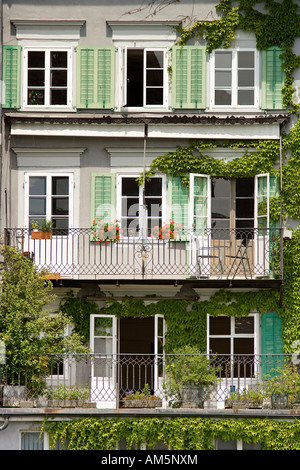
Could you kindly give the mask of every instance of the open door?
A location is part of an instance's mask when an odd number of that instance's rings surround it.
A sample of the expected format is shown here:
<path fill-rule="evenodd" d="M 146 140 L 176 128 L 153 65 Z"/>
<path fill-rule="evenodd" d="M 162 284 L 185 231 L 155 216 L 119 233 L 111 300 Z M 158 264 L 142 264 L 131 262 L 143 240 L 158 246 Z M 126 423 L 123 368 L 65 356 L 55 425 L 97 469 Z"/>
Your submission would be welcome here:
<path fill-rule="evenodd" d="M 255 245 L 255 273 L 257 277 L 269 275 L 269 254 L 267 249 L 269 245 L 269 209 L 270 179 L 269 174 L 261 174 L 255 176 L 255 225 L 256 229 L 254 237 Z"/>
<path fill-rule="evenodd" d="M 211 181 L 209 175 L 194 174 L 190 174 L 190 205 L 189 224 L 192 228 L 191 235 L 191 266 L 199 266 L 199 277 L 209 277 L 210 273 L 210 259 L 212 255 L 211 236 L 210 230 L 211 224 L 211 209 L 210 205 L 211 199 Z"/>
<path fill-rule="evenodd" d="M 113 315 L 98 315 L 91 315 L 90 324 L 90 345 L 93 355 L 91 365 L 91 401 L 96 402 L 98 408 L 116 408 L 118 405 L 117 380 L 117 318 Z"/>
<path fill-rule="evenodd" d="M 155 333 L 155 340 L 154 344 L 155 348 L 155 365 L 154 370 L 155 374 L 154 387 L 154 393 L 158 396 L 162 395 L 163 389 L 163 383 L 165 372 L 165 352 L 164 348 L 165 344 L 165 338 L 166 326 L 165 321 L 163 315 L 156 315 L 154 319 L 155 325 L 154 331 Z"/>

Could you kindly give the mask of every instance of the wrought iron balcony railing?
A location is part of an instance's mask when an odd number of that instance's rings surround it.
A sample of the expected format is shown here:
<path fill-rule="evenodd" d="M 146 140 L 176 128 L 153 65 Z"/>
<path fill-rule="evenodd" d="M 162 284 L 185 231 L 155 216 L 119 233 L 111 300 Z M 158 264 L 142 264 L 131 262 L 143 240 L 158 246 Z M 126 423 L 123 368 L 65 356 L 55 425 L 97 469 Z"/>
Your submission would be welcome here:
<path fill-rule="evenodd" d="M 124 235 L 117 241 L 94 241 L 90 229 L 71 229 L 62 231 L 54 230 L 52 238 L 38 239 L 30 229 L 11 228 L 5 230 L 5 243 L 17 248 L 30 258 L 39 269 L 46 269 L 56 277 L 80 279 L 103 279 L 107 278 L 126 279 L 184 279 L 191 278 L 232 279 L 272 278 L 280 276 L 279 261 L 280 229 L 262 229 L 228 230 L 212 229 L 197 233 L 191 230 L 177 232 L 175 237 L 171 237 L 167 234 L 163 239 L 134 237 Z"/>
<path fill-rule="evenodd" d="M 190 402 L 195 400 L 199 407 L 218 408 L 224 407 L 229 398 L 250 399 L 254 405 L 261 399 L 261 406 L 270 407 L 273 393 L 286 395 L 288 399 L 287 406 L 300 406 L 300 377 L 299 356 L 279 355 L 173 355 L 129 354 L 92 354 L 88 355 L 35 358 L 27 362 L 31 365 L 17 367 L 8 363 L 0 365 L 0 403 L 2 407 L 20 406 L 20 402 L 26 401 L 37 407 L 59 406 L 91 406 L 92 403 L 99 408 L 140 407 L 150 407 L 191 406 Z M 200 398 L 186 398 L 185 393 L 187 389 L 195 389 L 195 385 L 199 385 L 201 394 Z"/>

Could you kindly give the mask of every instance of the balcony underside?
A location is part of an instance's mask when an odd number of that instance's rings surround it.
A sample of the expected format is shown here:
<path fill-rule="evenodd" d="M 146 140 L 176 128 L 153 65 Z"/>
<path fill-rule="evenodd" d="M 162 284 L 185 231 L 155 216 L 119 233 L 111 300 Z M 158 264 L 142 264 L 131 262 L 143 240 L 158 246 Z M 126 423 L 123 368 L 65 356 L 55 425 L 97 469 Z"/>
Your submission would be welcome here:
<path fill-rule="evenodd" d="M 41 270 L 47 270 L 53 279 L 78 280 L 94 280 L 105 281 L 114 279 L 125 282 L 158 281 L 162 280 L 167 281 L 212 281 L 221 285 L 234 281 L 253 281 L 260 282 L 280 279 L 278 260 L 279 229 L 254 229 L 245 233 L 233 231 L 229 233 L 206 232 L 198 235 L 192 232 L 179 235 L 174 239 L 135 238 L 123 237 L 118 242 L 109 240 L 101 242 L 93 241 L 89 229 L 70 229 L 66 232 L 55 231 L 50 239 L 38 239 L 29 229 L 5 229 L 5 243 L 18 249 Z"/>

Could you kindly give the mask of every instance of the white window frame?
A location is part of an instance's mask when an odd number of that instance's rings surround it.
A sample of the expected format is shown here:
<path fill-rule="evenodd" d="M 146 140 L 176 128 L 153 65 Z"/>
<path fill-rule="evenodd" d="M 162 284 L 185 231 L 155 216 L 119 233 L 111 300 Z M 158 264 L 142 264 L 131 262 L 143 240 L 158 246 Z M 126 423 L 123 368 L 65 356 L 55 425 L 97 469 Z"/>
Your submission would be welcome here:
<path fill-rule="evenodd" d="M 210 338 L 230 338 L 230 354 L 234 354 L 233 350 L 234 344 L 234 338 L 254 338 L 254 349 L 253 354 L 255 355 L 259 354 L 259 337 L 260 327 L 259 318 L 259 314 L 254 312 L 247 315 L 250 317 L 254 317 L 254 333 L 237 334 L 234 330 L 236 317 L 230 316 L 230 334 L 226 335 L 211 335 L 209 329 L 210 324 L 209 319 L 211 315 L 207 314 L 207 353 L 210 354 Z"/>
<path fill-rule="evenodd" d="M 120 68 L 120 75 L 119 79 L 121 88 L 120 95 L 122 98 L 120 104 L 120 108 L 124 107 L 125 109 L 138 111 L 146 109 L 151 110 L 167 109 L 168 105 L 168 95 L 169 91 L 168 86 L 167 59 L 168 47 L 154 47 L 142 45 L 137 45 L 135 44 L 131 46 L 129 45 L 123 47 L 121 58 L 122 64 Z M 135 48 L 143 50 L 143 56 L 144 60 L 143 67 L 143 102 L 142 106 L 137 107 L 127 106 L 127 51 Z M 164 62 L 163 67 L 163 103 L 156 105 L 150 105 L 146 104 L 146 58 L 147 52 L 151 51 L 159 51 L 163 52 L 163 58 Z"/>
<path fill-rule="evenodd" d="M 120 221 L 121 227 L 122 228 L 121 220 L 122 218 L 122 179 L 125 177 L 138 178 L 142 175 L 139 173 L 121 173 L 117 175 L 117 220 Z M 167 192 L 166 175 L 155 175 L 150 178 L 162 178 L 162 223 L 166 222 L 167 210 Z M 141 210 L 139 210 L 139 224 L 142 233 L 146 233 L 146 229 L 144 232 L 145 227 L 143 225 L 143 215 Z M 143 199 L 143 188 L 142 184 L 139 188 L 139 207 L 142 207 Z M 136 238 L 141 236 L 141 232 L 137 237 L 131 237 Z M 126 235 L 123 236 L 126 237 Z"/>
<path fill-rule="evenodd" d="M 51 202 L 52 196 L 51 185 L 52 177 L 69 177 L 69 204 L 68 227 L 69 229 L 73 227 L 74 214 L 73 211 L 74 193 L 73 195 L 74 181 L 74 174 L 70 172 L 26 172 L 24 175 L 25 197 L 24 200 L 24 228 L 32 228 L 29 225 L 29 181 L 30 177 L 46 177 L 46 214 L 45 218 L 50 221 L 51 217 Z"/>
<path fill-rule="evenodd" d="M 211 109 L 222 109 L 227 110 L 228 108 L 233 109 L 259 109 L 259 80 L 260 76 L 259 63 L 259 54 L 257 50 L 253 48 L 238 48 L 218 49 L 212 52 L 210 60 L 211 65 L 210 68 L 210 105 Z M 215 54 L 218 52 L 232 52 L 232 82 L 231 86 L 232 96 L 232 100 L 231 105 L 219 105 L 215 104 Z M 237 105 L 238 89 L 237 78 L 238 64 L 238 52 L 254 52 L 254 101 L 253 105 Z"/>
<path fill-rule="evenodd" d="M 72 85 L 73 81 L 73 46 L 42 46 L 38 47 L 30 46 L 23 46 L 22 63 L 23 76 L 22 85 L 22 109 L 41 109 L 45 110 L 48 109 L 61 111 L 62 110 L 69 110 L 73 108 L 73 89 Z M 52 51 L 67 52 L 67 103 L 64 105 L 50 105 L 50 52 L 54 52 Z M 29 105 L 27 100 L 28 100 L 28 52 L 45 52 L 45 103 L 42 105 Z"/>

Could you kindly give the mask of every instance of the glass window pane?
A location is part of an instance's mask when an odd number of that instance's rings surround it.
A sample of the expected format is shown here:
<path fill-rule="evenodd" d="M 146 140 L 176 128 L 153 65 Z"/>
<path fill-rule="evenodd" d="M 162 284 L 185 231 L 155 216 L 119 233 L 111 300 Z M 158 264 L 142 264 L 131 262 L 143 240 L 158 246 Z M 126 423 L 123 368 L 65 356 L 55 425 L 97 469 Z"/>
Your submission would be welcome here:
<path fill-rule="evenodd" d="M 125 177 L 123 178 L 122 179 L 122 196 L 139 196 L 139 186 L 136 180 L 136 177 Z"/>
<path fill-rule="evenodd" d="M 146 77 L 146 86 L 162 86 L 163 84 L 163 70 L 147 70 Z"/>
<path fill-rule="evenodd" d="M 152 178 L 148 181 L 146 181 L 145 188 L 145 195 L 148 196 L 161 196 L 162 192 L 162 178 Z"/>
<path fill-rule="evenodd" d="M 254 354 L 254 338 L 234 338 L 234 349 L 233 354 L 239 354 L 243 355 L 248 354 Z"/>
<path fill-rule="evenodd" d="M 252 178 L 238 178 L 236 181 L 236 197 L 254 197 L 254 179 Z"/>
<path fill-rule="evenodd" d="M 201 177 L 195 176 L 194 181 L 194 194 L 197 195 L 203 196 L 207 196 L 207 178 L 205 177 Z"/>
<path fill-rule="evenodd" d="M 58 218 L 52 217 L 53 230 L 54 229 L 62 230 L 64 229 L 68 229 L 68 227 L 69 223 L 68 218 Z"/>
<path fill-rule="evenodd" d="M 210 338 L 210 349 L 213 354 L 222 354 L 227 355 L 231 354 L 230 347 L 230 338 Z"/>
<path fill-rule="evenodd" d="M 238 86 L 245 87 L 253 87 L 254 85 L 254 70 L 239 70 L 238 73 Z"/>
<path fill-rule="evenodd" d="M 164 55 L 163 51 L 147 51 L 146 54 L 146 67 L 149 68 L 163 68 L 164 64 Z"/>
<path fill-rule="evenodd" d="M 248 316 L 250 317 L 235 318 L 235 333 L 238 334 L 250 334 L 254 333 L 254 317 L 252 316 Z"/>
<path fill-rule="evenodd" d="M 237 450 L 237 441 L 235 440 L 227 440 L 227 441 L 219 439 L 217 442 L 217 450 Z"/>
<path fill-rule="evenodd" d="M 215 90 L 215 105 L 231 105 L 231 91 L 229 90 Z"/>
<path fill-rule="evenodd" d="M 103 316 L 104 317 L 96 317 L 94 320 L 94 335 L 97 336 L 112 336 L 113 331 L 113 320 L 111 317 L 107 317 Z"/>
<path fill-rule="evenodd" d="M 215 73 L 215 86 L 218 87 L 231 87 L 232 77 L 231 71 L 227 71 L 217 70 Z"/>
<path fill-rule="evenodd" d="M 51 51 L 50 56 L 51 64 L 51 68 L 67 68 L 67 52 L 65 51 Z"/>
<path fill-rule="evenodd" d="M 69 193 L 69 177 L 52 177 L 52 195 L 68 195 Z"/>
<path fill-rule="evenodd" d="M 51 72 L 51 86 L 65 86 L 63 87 L 67 86 L 67 72 L 66 70 L 62 71 L 58 70 L 55 70 Z"/>
<path fill-rule="evenodd" d="M 65 89 L 61 90 L 53 89 L 51 90 L 50 99 L 50 104 L 53 105 L 63 105 L 67 104 L 67 90 Z"/>
<path fill-rule="evenodd" d="M 45 52 L 41 51 L 29 51 L 28 54 L 28 68 L 44 68 L 45 66 Z"/>
<path fill-rule="evenodd" d="M 254 103 L 254 90 L 239 90 L 238 93 L 238 104 L 241 105 L 253 105 Z"/>
<path fill-rule="evenodd" d="M 41 176 L 35 177 L 36 176 L 31 176 L 29 179 L 29 194 L 32 195 L 46 195 L 46 177 Z"/>
<path fill-rule="evenodd" d="M 36 90 L 28 89 L 28 94 L 27 99 L 28 105 L 44 105 L 45 101 L 45 95 L 44 90 Z"/>
<path fill-rule="evenodd" d="M 112 354 L 112 339 L 110 338 L 95 338 L 94 341 L 94 353 L 103 354 Z"/>
<path fill-rule="evenodd" d="M 246 218 L 253 218 L 254 216 L 254 204 L 253 199 L 236 199 L 236 217 L 237 219 Z"/>
<path fill-rule="evenodd" d="M 134 217 L 139 215 L 139 199 L 135 198 L 129 198 L 123 197 L 122 200 L 122 216 L 129 216 Z"/>
<path fill-rule="evenodd" d="M 210 316 L 209 319 L 209 329 L 210 335 L 229 335 L 230 333 L 230 317 L 223 316 L 215 317 Z"/>
<path fill-rule="evenodd" d="M 147 88 L 146 91 L 146 105 L 162 105 L 163 103 L 163 88 Z"/>
<path fill-rule="evenodd" d="M 158 217 L 162 216 L 161 205 L 161 200 L 157 199 L 153 199 L 147 200 L 146 198 L 146 204 L 149 218 L 150 217 Z"/>
<path fill-rule="evenodd" d="M 231 68 L 232 64 L 232 53 L 229 51 L 219 51 L 215 53 L 215 68 Z"/>
<path fill-rule="evenodd" d="M 37 86 L 42 87 L 45 85 L 45 71 L 43 70 L 29 70 L 28 73 L 28 86 L 31 87 Z"/>
<path fill-rule="evenodd" d="M 194 197 L 194 212 L 195 216 L 207 217 L 207 198 L 198 197 Z"/>
<path fill-rule="evenodd" d="M 59 215 L 68 215 L 69 211 L 69 199 L 67 198 L 53 198 L 52 201 L 52 214 L 55 216 Z"/>
<path fill-rule="evenodd" d="M 29 200 L 29 214 L 30 216 L 39 215 L 46 215 L 46 198 L 40 197 L 36 197 L 34 198 L 30 197 Z"/>
<path fill-rule="evenodd" d="M 238 68 L 254 68 L 254 52 L 252 51 L 239 51 L 238 54 Z"/>

